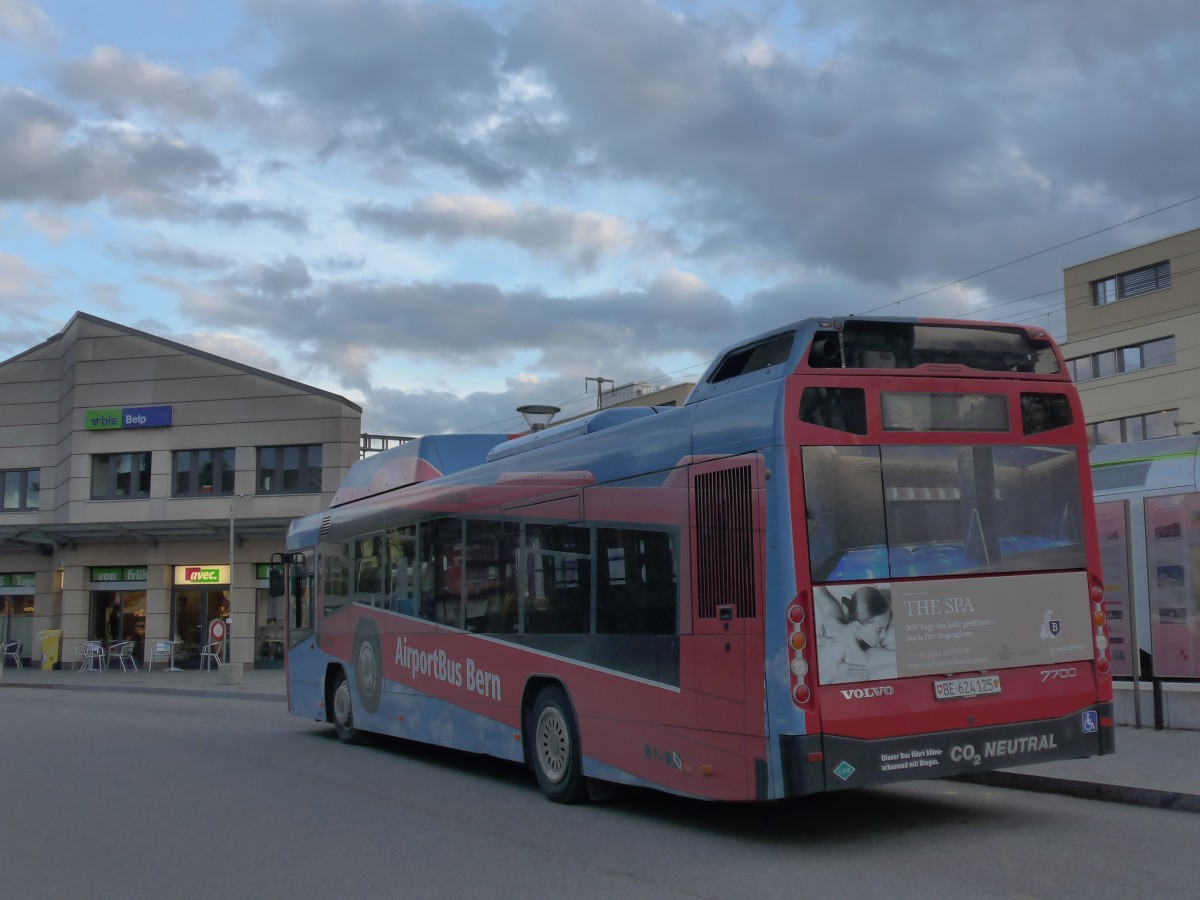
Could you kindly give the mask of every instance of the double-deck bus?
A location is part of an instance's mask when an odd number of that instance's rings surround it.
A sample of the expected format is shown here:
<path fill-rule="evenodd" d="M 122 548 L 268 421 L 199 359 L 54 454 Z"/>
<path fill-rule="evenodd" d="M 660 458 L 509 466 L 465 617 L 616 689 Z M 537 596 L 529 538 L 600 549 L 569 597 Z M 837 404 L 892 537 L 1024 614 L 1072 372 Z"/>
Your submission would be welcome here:
<path fill-rule="evenodd" d="M 899 318 L 801 320 L 722 351 L 683 405 L 676 408 L 614 408 L 527 435 L 451 435 L 423 437 L 358 462 L 326 511 L 292 523 L 280 587 L 288 593 L 287 699 L 292 713 L 331 724 L 344 742 L 376 732 L 524 763 L 552 801 L 585 800 L 590 778 L 726 801 L 767 800 L 1113 752 L 1112 681 L 1083 413 L 1054 341 L 1044 330 L 1016 325 Z"/>

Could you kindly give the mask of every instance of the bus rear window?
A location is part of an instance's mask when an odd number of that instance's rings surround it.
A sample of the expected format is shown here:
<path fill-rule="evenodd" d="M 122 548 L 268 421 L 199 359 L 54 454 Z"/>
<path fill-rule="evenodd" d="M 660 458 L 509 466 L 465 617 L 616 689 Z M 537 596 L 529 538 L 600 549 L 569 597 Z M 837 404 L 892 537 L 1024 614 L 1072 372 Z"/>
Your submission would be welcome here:
<path fill-rule="evenodd" d="M 867 433 L 866 397 L 864 388 L 808 387 L 801 393 L 800 420 L 806 423 L 848 433 L 863 435 Z"/>
<path fill-rule="evenodd" d="M 803 456 L 806 513 L 812 573 L 814 582 L 864 581 L 974 573 L 1053 571 L 1084 568 L 1083 523 L 1076 451 L 1068 448 L 1027 446 L 932 446 L 804 447 Z"/>
<path fill-rule="evenodd" d="M 1038 339 L 1020 327 L 938 324 L 848 319 L 839 330 L 817 331 L 808 356 L 809 365 L 816 368 L 885 369 L 909 369 L 929 364 L 952 365 L 985 371 L 1044 374 L 1060 373 L 1058 356 L 1050 338 Z"/>
<path fill-rule="evenodd" d="M 1048 393 L 1021 393 L 1021 399 L 1023 434 L 1028 435 L 1039 433 L 1072 424 L 1073 417 L 1068 397 L 1064 394 Z"/>

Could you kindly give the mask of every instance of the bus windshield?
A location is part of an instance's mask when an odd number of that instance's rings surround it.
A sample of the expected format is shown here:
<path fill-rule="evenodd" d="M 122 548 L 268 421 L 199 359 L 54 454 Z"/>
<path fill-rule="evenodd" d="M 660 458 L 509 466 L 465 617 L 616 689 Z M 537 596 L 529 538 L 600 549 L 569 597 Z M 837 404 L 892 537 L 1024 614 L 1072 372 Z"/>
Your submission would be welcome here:
<path fill-rule="evenodd" d="M 1085 568 L 1077 454 L 1070 448 L 1023 446 L 950 445 L 946 446 L 816 446 L 803 448 L 804 479 L 813 581 L 834 582 L 992 572 L 1027 572 Z"/>

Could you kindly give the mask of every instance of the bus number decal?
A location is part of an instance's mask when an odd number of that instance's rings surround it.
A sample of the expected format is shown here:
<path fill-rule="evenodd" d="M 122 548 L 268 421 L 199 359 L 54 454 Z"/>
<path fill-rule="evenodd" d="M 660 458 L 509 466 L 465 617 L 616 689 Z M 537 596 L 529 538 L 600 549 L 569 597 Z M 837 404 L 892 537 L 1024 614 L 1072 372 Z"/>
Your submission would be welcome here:
<path fill-rule="evenodd" d="M 1053 680 L 1059 679 L 1064 680 L 1073 678 L 1077 676 L 1078 672 L 1076 667 L 1061 667 L 1063 668 L 1041 670 L 1040 674 L 1042 683 Z"/>

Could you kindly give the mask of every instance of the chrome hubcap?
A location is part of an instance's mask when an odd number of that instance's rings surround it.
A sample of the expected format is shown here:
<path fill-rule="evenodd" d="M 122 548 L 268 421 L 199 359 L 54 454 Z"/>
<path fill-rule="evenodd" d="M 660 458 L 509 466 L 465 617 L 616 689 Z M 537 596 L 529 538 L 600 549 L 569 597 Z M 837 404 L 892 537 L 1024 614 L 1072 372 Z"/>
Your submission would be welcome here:
<path fill-rule="evenodd" d="M 345 728 L 352 727 L 352 704 L 349 683 L 343 680 L 336 687 L 333 699 L 333 710 L 335 718 L 338 724 Z"/>
<path fill-rule="evenodd" d="M 565 777 L 570 757 L 570 740 L 566 722 L 556 708 L 550 707 L 543 710 L 539 716 L 535 732 L 537 757 L 541 771 L 550 782 L 557 784 Z"/>

